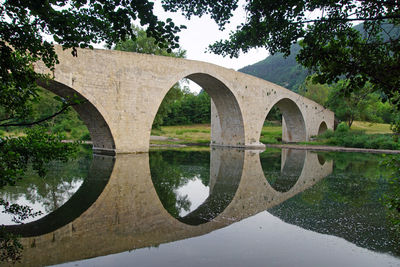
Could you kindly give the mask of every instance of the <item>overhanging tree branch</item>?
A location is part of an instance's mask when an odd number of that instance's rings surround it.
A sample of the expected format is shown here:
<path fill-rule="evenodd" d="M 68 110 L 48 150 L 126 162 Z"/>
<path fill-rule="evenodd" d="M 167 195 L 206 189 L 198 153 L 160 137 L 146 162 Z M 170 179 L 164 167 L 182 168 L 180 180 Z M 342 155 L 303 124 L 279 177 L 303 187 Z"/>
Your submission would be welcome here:
<path fill-rule="evenodd" d="M 17 127 L 26 126 L 30 126 L 42 123 L 43 122 L 53 118 L 67 110 L 70 107 L 87 102 L 88 101 L 83 101 L 85 102 L 67 104 L 60 110 L 57 112 L 51 115 L 33 122 L 12 123 L 6 123 L 0 124 L 0 127 L 4 127 L 19 126 Z"/>

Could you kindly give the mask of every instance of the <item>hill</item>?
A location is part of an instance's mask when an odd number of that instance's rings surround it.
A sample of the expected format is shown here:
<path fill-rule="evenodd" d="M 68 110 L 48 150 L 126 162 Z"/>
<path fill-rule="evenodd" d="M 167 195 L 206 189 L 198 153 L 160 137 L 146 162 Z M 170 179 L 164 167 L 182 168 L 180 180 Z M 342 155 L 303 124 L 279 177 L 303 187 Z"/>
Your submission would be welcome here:
<path fill-rule="evenodd" d="M 301 47 L 297 44 L 293 44 L 291 48 L 291 54 L 286 58 L 280 53 L 273 55 L 269 56 L 263 60 L 252 65 L 247 66 L 238 70 L 238 71 L 258 77 L 264 79 L 282 86 L 291 90 L 297 92 L 299 87 L 304 81 L 308 74 L 307 70 L 296 62 L 296 57 Z"/>
<path fill-rule="evenodd" d="M 298 92 L 299 86 L 301 86 L 309 73 L 310 72 L 296 62 L 296 57 L 300 49 L 299 43 L 291 46 L 291 54 L 286 58 L 280 53 L 269 56 L 263 60 L 252 65 L 247 66 L 238 70 L 238 71 L 258 77 L 280 85 L 293 91 Z M 398 39 L 400 35 L 400 27 L 388 23 L 386 24 L 382 24 L 382 35 L 383 41 L 389 40 L 389 37 L 396 39 Z M 354 26 L 355 29 L 361 32 L 361 34 L 367 37 L 363 28 L 363 23 Z"/>

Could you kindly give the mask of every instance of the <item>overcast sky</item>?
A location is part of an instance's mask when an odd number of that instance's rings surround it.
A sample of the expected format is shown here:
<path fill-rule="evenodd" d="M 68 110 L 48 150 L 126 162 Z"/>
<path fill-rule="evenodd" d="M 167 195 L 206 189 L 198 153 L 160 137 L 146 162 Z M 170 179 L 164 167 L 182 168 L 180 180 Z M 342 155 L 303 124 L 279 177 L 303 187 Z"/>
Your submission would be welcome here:
<path fill-rule="evenodd" d="M 230 24 L 226 25 L 226 28 L 223 32 L 219 30 L 217 24 L 208 16 L 204 16 L 200 18 L 194 17 L 190 20 L 185 19 L 180 13 L 165 12 L 162 7 L 160 1 L 155 1 L 155 13 L 160 19 L 165 20 L 168 18 L 172 18 L 175 24 L 187 26 L 187 29 L 183 29 L 181 33 L 179 34 L 181 47 L 187 51 L 187 58 L 190 59 L 213 63 L 227 68 L 231 68 L 237 70 L 245 66 L 255 63 L 264 59 L 268 56 L 268 52 L 264 49 L 254 49 L 245 54 L 241 54 L 239 58 L 234 58 L 224 57 L 209 53 L 205 53 L 206 48 L 211 44 L 221 39 L 225 39 L 229 36 L 229 32 L 236 29 L 236 27 L 245 21 L 245 13 L 243 7 L 244 0 L 239 2 L 239 7 L 235 12 Z"/>

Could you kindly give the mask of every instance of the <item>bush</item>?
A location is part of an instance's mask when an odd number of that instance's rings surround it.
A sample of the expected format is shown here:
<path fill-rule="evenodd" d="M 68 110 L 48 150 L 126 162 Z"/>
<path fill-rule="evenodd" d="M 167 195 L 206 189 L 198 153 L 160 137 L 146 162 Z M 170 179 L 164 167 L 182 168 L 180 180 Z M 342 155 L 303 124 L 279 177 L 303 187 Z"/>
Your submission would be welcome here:
<path fill-rule="evenodd" d="M 325 138 L 328 144 L 347 147 L 361 148 L 380 149 L 390 149 L 394 150 L 396 149 L 400 149 L 400 144 L 395 142 L 391 135 L 378 134 L 370 135 L 365 134 L 365 132 L 361 131 L 350 131 L 347 125 L 343 123 L 338 125 L 336 132 L 329 130 L 316 138 L 320 140 Z"/>
<path fill-rule="evenodd" d="M 341 122 L 337 127 L 336 132 L 340 133 L 344 133 L 349 132 L 349 127 L 345 122 Z"/>
<path fill-rule="evenodd" d="M 91 140 L 91 136 L 90 136 L 89 132 L 87 132 L 83 134 L 80 138 L 80 140 L 84 141 L 88 141 Z"/>
<path fill-rule="evenodd" d="M 328 139 L 333 137 L 335 133 L 334 132 L 333 130 L 329 129 L 327 130 L 322 134 L 316 137 L 319 139 Z"/>

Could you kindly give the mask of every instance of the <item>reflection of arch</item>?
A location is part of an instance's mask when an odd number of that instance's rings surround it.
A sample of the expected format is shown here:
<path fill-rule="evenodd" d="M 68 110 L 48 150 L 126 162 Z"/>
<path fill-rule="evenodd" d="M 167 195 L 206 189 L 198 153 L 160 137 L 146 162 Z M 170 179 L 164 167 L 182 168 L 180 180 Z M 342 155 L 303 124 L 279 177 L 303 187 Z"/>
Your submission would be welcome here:
<path fill-rule="evenodd" d="M 216 217 L 225 210 L 235 196 L 241 177 L 243 171 L 244 157 L 244 152 L 234 149 L 213 148 L 210 153 L 210 167 L 204 171 L 210 173 L 208 182 L 209 188 L 209 196 L 197 209 L 182 217 L 173 209 L 179 200 L 170 201 L 175 198 L 167 192 L 173 192 L 176 186 L 169 186 L 173 184 L 177 185 L 181 183 L 182 179 L 188 178 L 187 170 L 181 173 L 174 170 L 170 170 L 170 165 L 174 167 L 187 164 L 189 159 L 197 158 L 197 152 L 183 152 L 186 154 L 174 158 L 172 163 L 169 158 L 156 157 L 152 158 L 152 155 L 157 156 L 153 152 L 149 157 L 151 177 L 158 199 L 168 214 L 183 223 L 189 225 L 198 225 L 208 222 Z M 174 178 L 170 181 L 163 181 L 165 175 L 170 175 Z M 194 165 L 190 165 L 190 170 L 199 171 L 195 162 Z M 164 171 L 160 174 L 158 170 L 159 166 Z M 209 160 L 203 158 L 199 160 Z M 162 186 L 156 186 L 157 183 Z"/>
<path fill-rule="evenodd" d="M 114 166 L 114 157 L 104 156 L 94 154 L 93 159 L 88 176 L 78 190 L 66 203 L 56 210 L 40 219 L 26 224 L 5 226 L 5 231 L 19 235 L 23 237 L 37 236 L 49 233 L 71 222 L 77 218 L 91 206 L 97 199 L 107 184 Z"/>
<path fill-rule="evenodd" d="M 306 151 L 302 150 L 282 149 L 281 164 L 281 170 L 279 174 L 277 174 L 273 182 L 267 180 L 270 184 L 273 189 L 277 191 L 282 193 L 287 192 L 296 184 L 303 170 L 306 155 Z M 262 164 L 263 168 L 268 167 Z"/>
<path fill-rule="evenodd" d="M 197 225 L 209 222 L 223 212 L 225 209 L 231 202 L 234 197 L 239 185 L 243 171 L 244 155 L 243 151 L 224 149 L 217 149 L 213 148 L 210 153 L 211 162 L 210 167 L 210 195 L 198 208 L 185 216 L 177 218 L 180 221 L 186 224 L 193 225 Z"/>
<path fill-rule="evenodd" d="M 97 108 L 80 94 L 72 88 L 65 85 L 61 83 L 52 80 L 47 82 L 38 81 L 39 85 L 44 88 L 63 98 L 72 97 L 78 97 L 86 101 L 78 105 L 72 106 L 76 111 L 84 122 L 88 129 L 90 133 L 91 139 L 93 143 L 93 149 L 100 151 L 115 150 L 115 145 L 114 140 L 109 127 L 107 123 L 102 115 Z"/>
<path fill-rule="evenodd" d="M 325 157 L 321 154 L 317 154 L 318 161 L 322 167 L 324 165 L 326 161 Z"/>
<path fill-rule="evenodd" d="M 326 123 L 325 122 L 324 120 L 320 125 L 318 131 L 318 135 L 320 135 L 326 132 L 328 128 Z"/>
<path fill-rule="evenodd" d="M 244 126 L 241 109 L 235 96 L 229 88 L 220 80 L 208 74 L 202 73 L 194 73 L 183 77 L 191 80 L 201 86 L 204 91 L 208 93 L 216 107 L 218 119 L 219 129 L 216 133 L 214 129 L 212 131 L 213 140 L 212 145 L 222 145 L 226 146 L 239 147 L 245 145 Z"/>
<path fill-rule="evenodd" d="M 282 114 L 282 131 L 283 129 L 282 136 L 282 140 L 286 142 L 297 142 L 306 141 L 306 130 L 305 123 L 303 115 L 298 106 L 293 100 L 287 98 L 283 98 L 274 104 L 278 107 Z M 268 111 L 267 116 L 272 107 L 272 106 Z"/>

